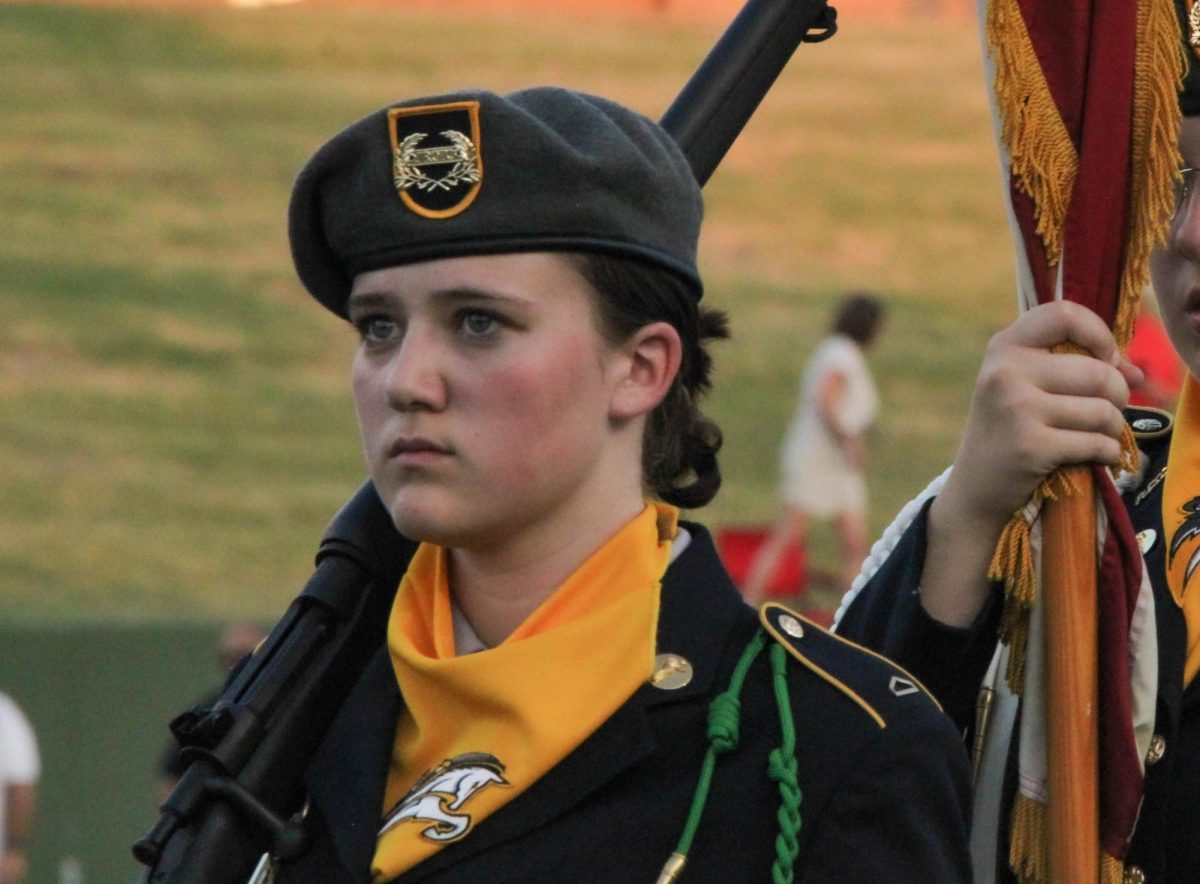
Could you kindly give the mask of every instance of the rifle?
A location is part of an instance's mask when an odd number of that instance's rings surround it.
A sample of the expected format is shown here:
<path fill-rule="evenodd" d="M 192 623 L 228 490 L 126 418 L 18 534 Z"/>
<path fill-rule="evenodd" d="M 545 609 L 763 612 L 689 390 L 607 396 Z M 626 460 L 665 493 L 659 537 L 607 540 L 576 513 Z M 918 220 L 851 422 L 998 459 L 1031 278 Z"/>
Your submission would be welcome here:
<path fill-rule="evenodd" d="M 211 708 L 187 711 L 170 723 L 189 766 L 162 806 L 159 820 L 133 847 L 134 856 L 150 870 L 144 880 L 158 884 L 217 884 L 246 881 L 263 852 L 293 858 L 305 849 L 302 821 L 292 813 L 304 803 L 302 774 L 345 697 L 384 638 L 391 598 L 418 544 L 398 534 L 371 481 L 365 482 L 332 520 L 320 544 L 314 574 L 257 651 L 234 673 L 219 700 Z"/>
<path fill-rule="evenodd" d="M 148 869 L 143 880 L 151 884 L 233 884 L 259 878 L 264 853 L 283 859 L 299 857 L 307 846 L 299 809 L 304 801 L 303 775 L 309 761 L 371 655 L 382 645 L 393 595 L 417 545 L 397 532 L 370 480 L 362 486 L 332 520 L 320 544 L 314 573 L 256 653 L 233 675 L 220 699 L 210 708 L 187 711 L 170 723 L 189 766 L 160 809 L 160 819 L 133 847 L 134 856 Z M 705 184 L 800 43 L 824 41 L 836 31 L 836 11 L 823 0 L 748 0 L 660 121 L 681 147 L 699 184 Z"/>

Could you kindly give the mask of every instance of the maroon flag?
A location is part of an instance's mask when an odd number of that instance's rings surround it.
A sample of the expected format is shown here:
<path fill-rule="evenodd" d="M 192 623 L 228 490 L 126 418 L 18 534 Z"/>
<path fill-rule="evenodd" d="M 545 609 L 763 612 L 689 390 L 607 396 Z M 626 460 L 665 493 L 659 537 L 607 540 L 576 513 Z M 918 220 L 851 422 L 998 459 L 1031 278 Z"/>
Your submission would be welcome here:
<path fill-rule="evenodd" d="M 1181 74 L 1180 33 L 1172 0 L 980 0 L 1000 156 L 1006 176 L 1021 309 L 1062 298 L 1086 305 L 1109 323 L 1122 347 L 1128 342 L 1152 247 L 1162 235 L 1170 215 L 1179 117 L 1176 96 Z M 1106 471 L 1079 468 L 1054 474 L 1035 494 L 1032 511 L 1045 504 L 1045 548 L 1036 549 L 1027 510 L 1013 517 L 993 563 L 992 576 L 1005 582 L 1007 593 L 1001 636 L 1009 646 L 1008 684 L 1017 695 L 1047 676 L 1024 664 L 1043 660 L 1050 674 L 1043 709 L 1026 708 L 1024 716 L 1046 714 L 1041 727 L 1021 725 L 1021 788 L 1014 809 L 1009 862 L 1023 882 L 1119 880 L 1142 791 L 1142 757 L 1133 728 L 1131 621 L 1144 585 L 1139 551 L 1128 518 Z M 1029 649 L 1031 612 L 1045 595 L 1045 648 Z M 1069 858 L 1080 844 L 1095 852 L 1085 865 Z M 1088 585 L 1086 591 L 1058 584 L 1077 572 Z M 1126 445 L 1126 467 L 1137 462 L 1131 437 Z M 1086 813 L 1059 809 L 1069 803 L 1085 807 Z M 1039 557 L 1047 569 L 1039 576 L 1033 564 Z"/>

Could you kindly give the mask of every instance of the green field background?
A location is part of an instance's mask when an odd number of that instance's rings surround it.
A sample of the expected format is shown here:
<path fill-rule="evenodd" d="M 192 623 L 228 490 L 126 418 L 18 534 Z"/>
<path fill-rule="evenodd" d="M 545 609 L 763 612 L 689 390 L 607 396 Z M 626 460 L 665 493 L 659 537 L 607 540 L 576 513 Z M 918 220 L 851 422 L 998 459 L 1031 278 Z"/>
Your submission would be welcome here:
<path fill-rule="evenodd" d="M 647 15 L 624 18 L 437 13 L 429 8 L 344 4 L 237 10 L 218 6 L 159 9 L 0 3 L 0 479 L 0 685 L 27 706 L 42 738 L 46 765 L 32 881 L 76 883 L 63 859 L 78 859 L 86 882 L 130 881 L 128 845 L 152 819 L 152 766 L 169 716 L 215 679 L 210 645 L 220 623 L 236 617 L 271 622 L 303 584 L 325 523 L 364 478 L 346 377 L 354 336 L 338 320 L 314 307 L 291 273 L 284 224 L 290 181 L 307 156 L 338 128 L 393 99 L 481 84 L 501 91 L 549 81 L 610 96 L 659 117 L 720 33 L 725 22 Z M 889 302 L 888 324 L 870 359 L 884 400 L 881 421 L 871 441 L 872 525 L 875 533 L 950 460 L 986 338 L 1015 314 L 1010 252 L 976 35 L 969 24 L 864 20 L 846 3 L 835 40 L 801 48 L 706 189 L 707 217 L 700 253 L 709 301 L 730 311 L 735 338 L 720 347 L 712 413 L 725 429 L 725 488 L 698 517 L 715 526 L 765 523 L 774 516 L 777 452 L 806 360 L 842 291 L 872 288 Z M 837 552 L 824 529 L 813 536 L 809 557 L 831 568 Z"/>

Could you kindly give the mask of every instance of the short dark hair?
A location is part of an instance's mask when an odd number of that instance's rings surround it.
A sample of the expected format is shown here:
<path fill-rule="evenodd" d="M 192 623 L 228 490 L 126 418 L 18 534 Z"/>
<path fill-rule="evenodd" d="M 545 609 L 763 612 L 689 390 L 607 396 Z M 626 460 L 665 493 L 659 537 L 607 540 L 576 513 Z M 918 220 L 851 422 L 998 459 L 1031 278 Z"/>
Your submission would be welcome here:
<path fill-rule="evenodd" d="M 719 426 L 699 411 L 699 400 L 711 389 L 712 359 L 705 343 L 730 337 L 726 313 L 699 306 L 693 288 L 678 275 L 633 258 L 589 252 L 573 254 L 577 269 L 598 294 L 597 305 L 601 333 L 613 343 L 625 340 L 638 329 L 654 322 L 667 321 L 679 332 L 683 346 L 679 373 L 663 400 L 648 417 L 643 445 L 642 460 L 644 486 L 653 497 L 682 508 L 696 508 L 709 503 L 718 491 L 722 480 L 717 458 L 723 439 Z"/>
<path fill-rule="evenodd" d="M 834 333 L 846 335 L 862 345 L 870 343 L 878 330 L 884 311 L 883 303 L 876 295 L 863 291 L 848 293 L 843 299 L 836 313 L 833 328 Z"/>

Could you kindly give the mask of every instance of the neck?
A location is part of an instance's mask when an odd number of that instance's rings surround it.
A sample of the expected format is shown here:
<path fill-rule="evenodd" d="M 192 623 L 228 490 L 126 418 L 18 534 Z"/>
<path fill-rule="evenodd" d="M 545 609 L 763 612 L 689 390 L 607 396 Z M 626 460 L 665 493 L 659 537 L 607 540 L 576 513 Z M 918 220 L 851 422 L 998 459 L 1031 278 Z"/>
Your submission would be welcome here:
<path fill-rule="evenodd" d="M 645 504 L 639 484 L 632 494 L 625 493 L 600 508 L 580 500 L 575 506 L 580 512 L 564 513 L 502 544 L 480 548 L 452 548 L 448 552 L 450 586 L 455 602 L 482 642 L 490 648 L 500 644 L 588 558 L 626 524 L 640 513 Z"/>

